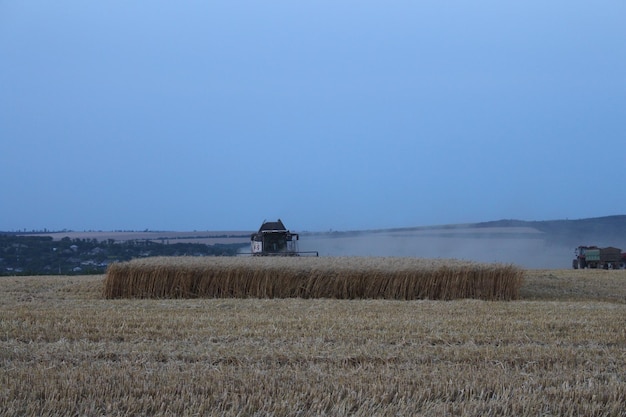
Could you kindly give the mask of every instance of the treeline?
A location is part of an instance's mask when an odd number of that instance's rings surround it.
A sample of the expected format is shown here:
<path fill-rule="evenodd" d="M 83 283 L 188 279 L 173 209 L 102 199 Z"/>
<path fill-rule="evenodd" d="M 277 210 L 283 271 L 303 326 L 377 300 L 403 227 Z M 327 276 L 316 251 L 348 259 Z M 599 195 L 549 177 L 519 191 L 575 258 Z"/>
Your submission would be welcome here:
<path fill-rule="evenodd" d="M 220 244 L 208 245 L 200 243 L 179 243 L 165 244 L 147 240 L 116 241 L 112 239 L 101 241 L 94 239 L 71 239 L 67 237 L 60 240 L 55 240 L 51 237 L 33 236 L 16 236 L 12 234 L 0 234 L 0 275 L 49 275 L 96 274 L 104 273 L 110 263 L 118 261 L 126 261 L 136 258 L 155 256 L 233 256 L 248 244 Z"/>

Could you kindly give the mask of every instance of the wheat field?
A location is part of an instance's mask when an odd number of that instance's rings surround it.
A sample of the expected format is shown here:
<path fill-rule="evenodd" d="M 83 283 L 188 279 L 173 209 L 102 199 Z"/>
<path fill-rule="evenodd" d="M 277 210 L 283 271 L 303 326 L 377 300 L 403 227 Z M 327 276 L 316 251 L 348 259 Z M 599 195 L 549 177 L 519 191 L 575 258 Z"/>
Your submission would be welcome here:
<path fill-rule="evenodd" d="M 456 300 L 452 301 L 363 299 L 358 300 L 294 298 L 106 299 L 102 296 L 104 277 L 0 277 L 0 416 L 104 415 L 111 416 L 402 416 L 623 416 L 626 408 L 626 271 L 527 271 L 518 301 Z"/>
<path fill-rule="evenodd" d="M 478 263 L 451 259 L 386 258 L 380 257 L 334 257 L 312 258 L 288 257 L 154 257 L 109 265 L 106 276 L 104 294 L 108 298 L 171 298 L 224 297 L 249 298 L 327 298 L 350 299 L 378 298 L 408 300 L 417 299 L 438 299 L 447 300 L 465 298 L 493 300 L 510 300 L 518 297 L 523 271 L 512 265 Z"/>

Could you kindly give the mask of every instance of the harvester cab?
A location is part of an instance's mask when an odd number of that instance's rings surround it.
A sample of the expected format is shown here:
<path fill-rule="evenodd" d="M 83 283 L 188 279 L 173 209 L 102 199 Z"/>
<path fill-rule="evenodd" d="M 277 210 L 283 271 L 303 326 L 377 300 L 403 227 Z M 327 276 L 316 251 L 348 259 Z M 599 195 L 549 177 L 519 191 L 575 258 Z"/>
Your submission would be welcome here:
<path fill-rule="evenodd" d="M 258 232 L 251 235 L 251 252 L 253 256 L 298 256 L 303 255 L 318 256 L 318 251 L 308 251 L 300 252 L 298 249 L 299 234 L 291 232 L 286 228 L 280 219 L 275 222 L 264 221 Z"/>

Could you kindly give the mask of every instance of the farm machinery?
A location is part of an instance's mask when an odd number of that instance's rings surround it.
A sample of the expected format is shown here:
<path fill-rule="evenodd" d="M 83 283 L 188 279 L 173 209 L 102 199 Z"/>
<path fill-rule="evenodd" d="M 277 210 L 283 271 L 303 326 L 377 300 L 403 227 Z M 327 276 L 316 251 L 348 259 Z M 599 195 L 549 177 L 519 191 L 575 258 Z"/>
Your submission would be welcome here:
<path fill-rule="evenodd" d="M 626 267 L 626 253 L 622 253 L 620 248 L 610 247 L 600 248 L 596 246 L 580 246 L 575 249 L 575 258 L 572 264 L 574 269 L 594 268 L 595 269 L 620 269 Z"/>
<path fill-rule="evenodd" d="M 254 256 L 319 256 L 318 251 L 298 251 L 298 245 L 299 235 L 286 229 L 282 221 L 279 219 L 275 222 L 264 221 L 257 233 L 251 234 L 251 254 Z"/>

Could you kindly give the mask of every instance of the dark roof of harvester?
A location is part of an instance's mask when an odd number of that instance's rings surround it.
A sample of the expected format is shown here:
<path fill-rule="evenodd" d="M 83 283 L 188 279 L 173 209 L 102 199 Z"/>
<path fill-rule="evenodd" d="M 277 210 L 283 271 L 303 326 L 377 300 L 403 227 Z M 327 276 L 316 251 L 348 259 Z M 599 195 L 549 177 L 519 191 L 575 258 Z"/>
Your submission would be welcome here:
<path fill-rule="evenodd" d="M 264 222 L 261 226 L 259 230 L 259 232 L 265 231 L 278 230 L 285 231 L 287 230 L 284 225 L 280 219 L 279 219 L 275 222 Z"/>

